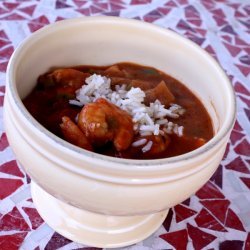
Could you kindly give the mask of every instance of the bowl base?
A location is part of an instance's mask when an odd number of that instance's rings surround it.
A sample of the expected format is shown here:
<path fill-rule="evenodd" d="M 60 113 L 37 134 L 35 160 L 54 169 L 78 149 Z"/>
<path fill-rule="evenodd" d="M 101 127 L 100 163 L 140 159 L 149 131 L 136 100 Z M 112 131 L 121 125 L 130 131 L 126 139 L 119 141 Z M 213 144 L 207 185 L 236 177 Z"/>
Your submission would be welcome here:
<path fill-rule="evenodd" d="M 46 223 L 58 233 L 71 240 L 86 245 L 104 248 L 106 247 L 111 248 L 127 246 L 138 242 L 146 238 L 159 228 L 166 217 L 168 211 L 166 211 L 154 214 L 139 216 L 113 216 L 97 214 L 74 207 L 55 198 L 46 192 L 35 183 L 31 182 L 31 192 L 34 203 L 39 213 Z"/>

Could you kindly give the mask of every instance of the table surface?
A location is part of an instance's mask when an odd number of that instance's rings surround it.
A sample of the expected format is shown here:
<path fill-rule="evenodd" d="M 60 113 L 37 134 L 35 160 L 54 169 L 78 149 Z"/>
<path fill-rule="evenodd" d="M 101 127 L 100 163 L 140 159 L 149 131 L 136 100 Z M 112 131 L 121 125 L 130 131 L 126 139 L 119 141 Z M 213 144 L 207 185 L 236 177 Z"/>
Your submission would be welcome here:
<path fill-rule="evenodd" d="M 170 249 L 210 249 L 233 250 L 250 249 L 250 121 L 250 0 L 164 0 L 92 0 L 36 0 L 29 1 L 12 0 L 0 2 L 0 250 L 7 250 L 21 249 L 26 250 L 37 249 L 95 249 L 72 242 L 56 233 L 42 220 L 33 205 L 30 194 L 30 179 L 18 165 L 7 141 L 3 125 L 3 101 L 5 89 L 5 73 L 8 61 L 15 47 L 26 37 L 31 33 L 47 24 L 63 19 L 91 15 L 106 15 L 140 19 L 167 28 L 171 29 L 195 42 L 211 54 L 221 65 L 231 80 L 236 92 L 238 105 L 237 110 L 237 120 L 231 135 L 224 158 L 215 174 L 196 194 L 181 204 L 171 209 L 165 222 L 157 232 L 146 240 L 130 247 L 124 248 L 129 250 Z"/>

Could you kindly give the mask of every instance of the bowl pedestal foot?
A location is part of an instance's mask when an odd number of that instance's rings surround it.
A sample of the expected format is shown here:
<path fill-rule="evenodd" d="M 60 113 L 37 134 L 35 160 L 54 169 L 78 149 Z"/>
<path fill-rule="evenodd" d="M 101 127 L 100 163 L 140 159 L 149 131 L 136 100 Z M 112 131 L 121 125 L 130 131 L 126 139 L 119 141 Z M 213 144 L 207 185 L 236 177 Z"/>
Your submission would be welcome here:
<path fill-rule="evenodd" d="M 138 242 L 146 238 L 159 228 L 166 217 L 168 211 L 166 211 L 154 214 L 139 216 L 114 216 L 97 214 L 74 207 L 55 198 L 46 192 L 35 183 L 31 182 L 31 192 L 34 203 L 41 216 L 50 227 L 65 237 L 73 241 L 87 245 L 97 247 L 108 247 L 110 248 L 127 246 Z"/>

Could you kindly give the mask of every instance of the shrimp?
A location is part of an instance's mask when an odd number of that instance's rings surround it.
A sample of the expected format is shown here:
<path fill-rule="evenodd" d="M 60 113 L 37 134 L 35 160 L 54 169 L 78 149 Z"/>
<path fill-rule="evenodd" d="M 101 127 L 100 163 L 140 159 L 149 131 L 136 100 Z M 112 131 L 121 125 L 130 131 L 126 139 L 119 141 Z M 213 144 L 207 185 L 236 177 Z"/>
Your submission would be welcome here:
<path fill-rule="evenodd" d="M 73 94 L 74 94 L 76 90 L 80 88 L 84 83 L 86 78 L 91 75 L 88 73 L 84 73 L 78 70 L 73 69 L 69 68 L 65 68 L 61 69 L 58 69 L 53 71 L 53 72 L 40 76 L 38 80 L 39 84 L 44 87 L 49 87 L 57 85 L 57 87 L 59 87 Z"/>
<path fill-rule="evenodd" d="M 114 147 L 119 151 L 126 150 L 130 145 L 133 139 L 134 134 L 133 127 L 133 122 L 131 116 L 127 112 L 122 110 L 113 104 L 102 98 L 98 98 L 94 103 L 90 103 L 84 106 L 79 114 L 78 121 L 78 125 L 80 129 L 84 132 L 89 141 L 94 145 L 98 146 L 102 146 L 108 142 L 113 142 Z"/>
<path fill-rule="evenodd" d="M 65 139 L 69 142 L 84 149 L 91 151 L 93 151 L 92 145 L 88 142 L 88 140 L 85 135 L 79 128 L 69 117 L 65 116 L 63 117 L 62 118 L 62 122 L 60 125 L 61 129 Z"/>

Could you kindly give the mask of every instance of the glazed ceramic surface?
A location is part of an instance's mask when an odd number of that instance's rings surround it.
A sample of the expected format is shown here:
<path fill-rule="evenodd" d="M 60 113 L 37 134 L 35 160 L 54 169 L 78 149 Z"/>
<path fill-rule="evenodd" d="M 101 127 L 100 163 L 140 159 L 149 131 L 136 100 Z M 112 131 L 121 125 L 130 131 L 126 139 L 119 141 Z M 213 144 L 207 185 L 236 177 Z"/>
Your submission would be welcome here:
<path fill-rule="evenodd" d="M 45 28 L 35 33 L 21 44 L 12 57 L 8 66 L 7 79 L 8 84 L 5 101 L 5 123 L 8 139 L 18 159 L 34 182 L 51 195 L 68 204 L 77 208 L 104 215 L 121 216 L 133 216 L 153 214 L 167 209 L 183 201 L 199 189 L 212 175 L 222 159 L 235 117 L 235 102 L 233 90 L 227 78 L 224 73 L 213 59 L 196 45 L 172 32 L 146 23 L 125 19 L 98 17 L 100 18 L 84 18 L 59 22 Z M 68 66 L 84 64 L 103 65 L 126 61 L 151 66 L 163 71 L 181 81 L 199 97 L 211 115 L 215 132 L 215 137 L 204 146 L 194 151 L 184 155 L 167 159 L 155 160 L 129 160 L 113 158 L 92 153 L 75 147 L 53 135 L 41 126 L 26 110 L 21 101 L 34 87 L 38 76 L 55 66 Z"/>

